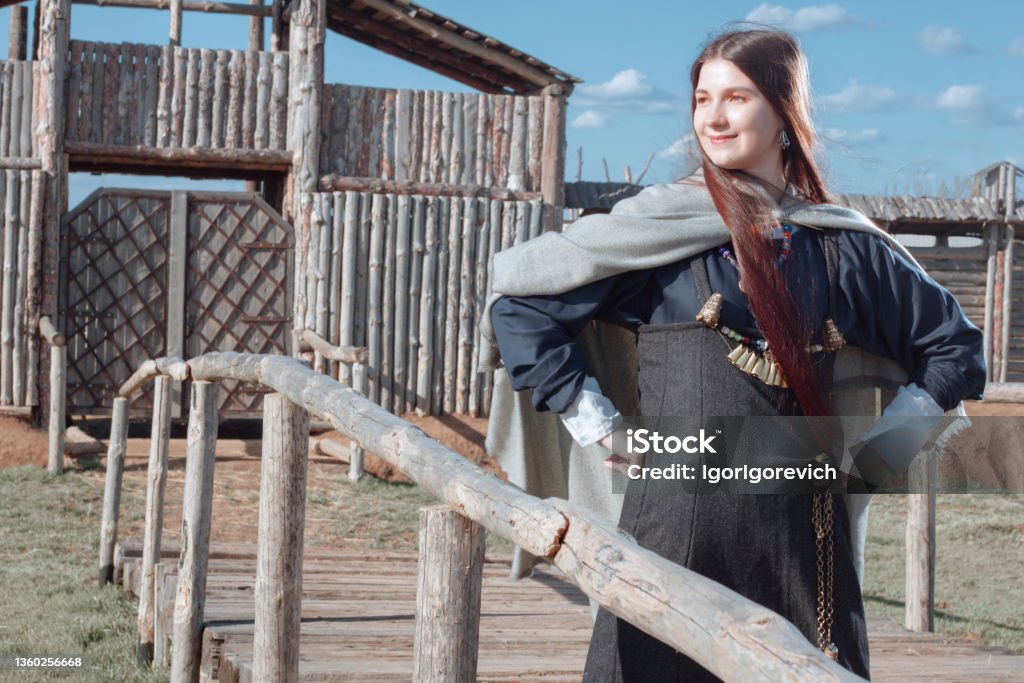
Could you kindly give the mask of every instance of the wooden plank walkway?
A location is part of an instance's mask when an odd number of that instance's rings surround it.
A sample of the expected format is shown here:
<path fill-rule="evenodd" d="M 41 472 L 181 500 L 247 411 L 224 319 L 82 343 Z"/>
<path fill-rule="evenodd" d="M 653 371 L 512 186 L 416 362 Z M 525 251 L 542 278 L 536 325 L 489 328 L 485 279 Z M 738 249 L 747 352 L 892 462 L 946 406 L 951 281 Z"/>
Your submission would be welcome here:
<path fill-rule="evenodd" d="M 409 681 L 412 671 L 417 558 L 414 553 L 309 549 L 304 558 L 300 676 L 302 680 L 333 681 Z M 585 596 L 573 585 L 560 579 L 553 568 L 543 568 L 538 578 L 516 582 L 508 581 L 508 557 L 487 560 L 483 575 L 478 681 L 580 681 L 591 630 L 590 608 Z M 961 642 L 940 635 L 911 633 L 888 618 L 869 617 L 869 639 L 874 683 L 918 681 L 985 683 L 999 681 L 1024 682 L 1024 657 L 998 649 Z M 203 679 L 243 683 L 251 680 L 255 570 L 255 545 L 219 544 L 211 547 L 203 653 Z M 158 593 L 158 632 L 171 633 L 178 542 L 164 541 L 161 557 L 164 579 Z M 128 540 L 120 547 L 118 568 L 125 590 L 136 596 L 142 544 Z"/>

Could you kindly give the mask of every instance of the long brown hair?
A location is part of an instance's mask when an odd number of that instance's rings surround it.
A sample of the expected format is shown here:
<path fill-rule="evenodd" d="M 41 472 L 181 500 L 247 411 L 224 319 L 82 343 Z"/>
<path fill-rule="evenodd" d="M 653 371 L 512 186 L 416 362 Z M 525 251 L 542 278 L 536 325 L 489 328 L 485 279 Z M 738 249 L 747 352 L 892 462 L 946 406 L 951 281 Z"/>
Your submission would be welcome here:
<path fill-rule="evenodd" d="M 752 178 L 746 174 L 721 168 L 714 164 L 698 143 L 707 188 L 732 237 L 749 303 L 772 353 L 783 370 L 805 415 L 833 415 L 832 410 L 816 384 L 807 348 L 813 333 L 810 323 L 798 308 L 777 265 L 770 232 L 774 222 L 772 208 L 751 187 Z M 691 86 L 696 90 L 703 65 L 711 59 L 726 59 L 750 78 L 781 118 L 791 144 L 782 154 L 785 178 L 810 203 L 825 203 L 829 199 L 812 154 L 816 138 L 810 115 L 809 77 L 806 59 L 794 38 L 782 31 L 758 29 L 728 32 L 718 36 L 704 48 L 691 67 Z M 691 96 L 691 115 L 696 107 L 696 94 Z"/>

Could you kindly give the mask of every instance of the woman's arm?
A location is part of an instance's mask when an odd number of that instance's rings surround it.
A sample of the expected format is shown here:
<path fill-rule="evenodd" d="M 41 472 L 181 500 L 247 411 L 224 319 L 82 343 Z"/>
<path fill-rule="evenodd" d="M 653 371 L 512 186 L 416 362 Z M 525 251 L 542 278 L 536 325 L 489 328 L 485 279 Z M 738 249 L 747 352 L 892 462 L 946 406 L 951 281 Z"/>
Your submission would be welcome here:
<path fill-rule="evenodd" d="M 620 418 L 609 400 L 602 395 L 595 379 L 588 374 L 581 347 L 573 340 L 591 320 L 598 318 L 627 324 L 639 321 L 629 305 L 650 279 L 649 271 L 635 271 L 600 280 L 560 295 L 519 297 L 501 297 L 492 307 L 492 323 L 501 355 L 514 390 L 533 389 L 532 403 L 539 412 L 549 410 L 559 413 L 573 437 L 583 445 L 589 445 L 614 428 Z"/>
<path fill-rule="evenodd" d="M 981 397 L 986 377 L 982 332 L 967 319 L 955 298 L 944 288 L 907 262 L 878 236 L 854 231 L 842 231 L 839 238 L 840 259 L 839 276 L 840 298 L 836 321 L 849 343 L 897 361 L 908 374 L 908 386 L 918 385 L 942 410 L 950 410 L 964 399 Z"/>

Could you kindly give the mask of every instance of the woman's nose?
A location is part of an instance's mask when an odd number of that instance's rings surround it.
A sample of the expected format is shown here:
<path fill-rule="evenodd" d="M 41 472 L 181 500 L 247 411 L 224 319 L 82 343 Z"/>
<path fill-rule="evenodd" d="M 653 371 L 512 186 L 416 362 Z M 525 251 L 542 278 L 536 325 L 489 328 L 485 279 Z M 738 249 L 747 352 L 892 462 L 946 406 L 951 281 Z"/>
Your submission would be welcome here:
<path fill-rule="evenodd" d="M 726 124 L 726 119 L 723 106 L 722 107 L 720 102 L 715 102 L 710 104 L 707 110 L 707 124 L 716 127 L 720 127 Z"/>

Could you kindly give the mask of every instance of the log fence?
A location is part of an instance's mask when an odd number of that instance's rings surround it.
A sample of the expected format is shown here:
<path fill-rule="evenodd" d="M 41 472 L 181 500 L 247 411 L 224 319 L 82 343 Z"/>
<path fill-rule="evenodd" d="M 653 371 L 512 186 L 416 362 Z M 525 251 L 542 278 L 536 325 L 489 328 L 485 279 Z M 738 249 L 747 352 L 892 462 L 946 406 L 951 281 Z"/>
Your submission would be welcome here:
<path fill-rule="evenodd" d="M 356 392 L 292 358 L 231 353 L 211 353 L 188 360 L 158 359 L 141 368 L 123 388 L 134 391 L 166 373 L 193 381 L 182 529 L 183 539 L 174 612 L 171 675 L 173 681 L 199 681 L 216 435 L 216 382 L 227 379 L 257 384 L 272 391 L 264 402 L 264 464 L 260 487 L 260 541 L 257 556 L 254 679 L 297 681 L 302 580 L 301 568 L 309 414 L 320 416 L 342 433 L 397 467 L 451 508 L 423 512 L 416 644 L 417 680 L 434 680 L 441 660 L 452 680 L 475 680 L 475 658 L 472 653 L 479 616 L 479 573 L 482 566 L 483 528 L 506 538 L 534 554 L 547 558 L 594 601 L 692 658 L 726 681 L 862 681 L 820 652 L 788 621 L 722 586 L 642 548 L 611 525 L 559 499 L 540 500 L 498 479 Z M 465 574 L 454 583 L 443 573 L 453 554 L 464 559 Z M 124 422 L 115 415 L 110 446 L 123 449 Z M 116 519 L 105 518 L 104 549 Z M 120 476 L 108 469 L 107 492 L 115 488 L 110 477 Z M 119 396 L 121 415 L 126 415 L 126 396 Z M 139 590 L 157 592 L 157 587 L 145 585 Z M 439 633 L 453 635 L 447 644 Z"/>
<path fill-rule="evenodd" d="M 545 126 L 546 117 L 564 118 L 562 99 L 545 95 L 523 96 L 384 89 L 327 83 L 324 87 L 322 130 L 324 149 L 320 159 L 321 175 L 370 178 L 400 182 L 483 186 L 542 193 L 546 137 L 559 131 Z M 547 144 L 548 154 L 557 154 L 559 145 Z M 561 184 L 561 170 L 557 169 L 558 180 Z"/>
<path fill-rule="evenodd" d="M 2 241 L 3 274 L 0 283 L 0 398 L 0 407 L 30 407 L 38 405 L 38 379 L 40 344 L 39 328 L 40 320 L 39 292 L 31 275 L 38 272 L 42 250 L 43 208 L 43 177 L 39 170 L 0 169 L 0 216 L 3 230 Z"/>
<path fill-rule="evenodd" d="M 135 44 L 70 41 L 65 133 L 68 144 L 79 144 L 79 153 L 102 152 L 118 147 L 214 149 L 219 150 L 287 150 L 286 125 L 289 53 L 283 52 L 221 50 Z M 0 157 L 4 150 L 0 133 Z"/>
<path fill-rule="evenodd" d="M 304 270 L 307 297 L 305 327 L 332 345 L 367 347 L 366 396 L 396 414 L 415 411 L 421 414 L 462 413 L 485 416 L 489 411 L 493 383 L 491 373 L 476 372 L 479 343 L 479 324 L 487 293 L 490 260 L 494 252 L 538 236 L 544 229 L 543 203 L 538 194 L 531 200 L 438 194 L 386 194 L 352 190 L 315 194 L 313 230 Z M 334 364 L 327 371 L 347 386 L 354 386 L 356 369 Z"/>

